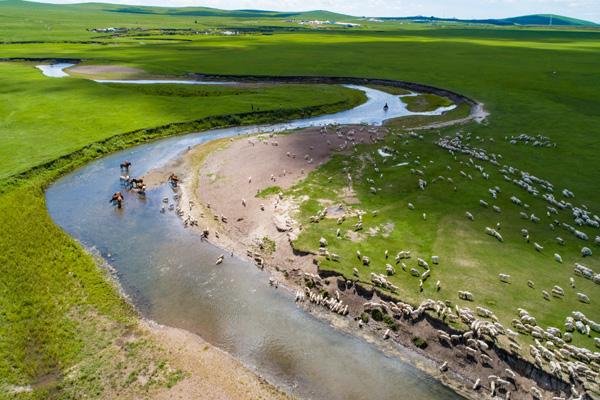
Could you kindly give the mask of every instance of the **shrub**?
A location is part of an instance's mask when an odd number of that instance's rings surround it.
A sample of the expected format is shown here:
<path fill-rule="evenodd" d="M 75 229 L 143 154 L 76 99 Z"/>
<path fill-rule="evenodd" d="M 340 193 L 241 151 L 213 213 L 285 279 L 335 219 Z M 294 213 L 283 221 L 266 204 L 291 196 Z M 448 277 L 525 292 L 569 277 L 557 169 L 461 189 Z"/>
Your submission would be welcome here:
<path fill-rule="evenodd" d="M 425 349 L 428 345 L 428 343 L 422 338 L 417 336 L 413 336 L 412 339 L 413 344 L 417 347 L 421 349 Z"/>
<path fill-rule="evenodd" d="M 378 309 L 374 309 L 371 311 L 371 315 L 374 320 L 380 322 L 383 320 L 383 313 Z"/>

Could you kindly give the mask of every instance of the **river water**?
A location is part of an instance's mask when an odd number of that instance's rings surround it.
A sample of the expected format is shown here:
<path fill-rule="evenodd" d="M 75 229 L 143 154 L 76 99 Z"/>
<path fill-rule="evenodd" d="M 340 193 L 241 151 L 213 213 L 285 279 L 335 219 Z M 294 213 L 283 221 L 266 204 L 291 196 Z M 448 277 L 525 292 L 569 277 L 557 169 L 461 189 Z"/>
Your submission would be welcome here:
<path fill-rule="evenodd" d="M 165 164 L 192 146 L 214 139 L 251 133 L 275 131 L 316 125 L 358 123 L 381 124 L 384 119 L 410 114 L 396 96 L 368 88 L 354 87 L 367 93 L 368 102 L 353 109 L 332 115 L 267 126 L 241 127 L 216 130 L 165 139 L 118 152 L 91 163 L 65 176 L 48 188 L 46 195 L 48 210 L 56 223 L 87 247 L 96 250 L 116 268 L 120 284 L 144 316 L 163 324 L 189 330 L 230 353 L 273 383 L 294 395 L 311 399 L 433 399 L 455 399 L 460 397 L 426 374 L 400 359 L 387 356 L 370 343 L 335 329 L 297 306 L 290 292 L 268 286 L 268 274 L 248 262 L 227 256 L 223 264 L 216 266 L 214 261 L 223 251 L 205 242 L 184 227 L 174 212 L 159 213 L 163 197 L 173 197 L 173 191 L 165 185 L 148 192 L 144 200 L 131 193 L 125 193 L 125 205 L 120 211 L 107 202 L 113 192 L 121 190 L 119 182 L 119 163 L 126 159 L 132 162 L 131 176 L 140 176 L 151 169 Z M 390 107 L 387 113 L 382 111 L 386 101 Z"/>

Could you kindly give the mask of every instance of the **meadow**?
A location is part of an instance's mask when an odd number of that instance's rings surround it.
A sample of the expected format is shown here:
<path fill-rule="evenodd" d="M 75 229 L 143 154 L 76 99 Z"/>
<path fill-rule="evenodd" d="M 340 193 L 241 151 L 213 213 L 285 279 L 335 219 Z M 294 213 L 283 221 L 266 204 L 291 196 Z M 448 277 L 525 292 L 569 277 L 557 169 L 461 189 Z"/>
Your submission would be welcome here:
<path fill-rule="evenodd" d="M 262 32 L 231 36 L 215 34 L 163 34 L 159 28 L 196 29 L 278 26 L 288 29 L 293 25 L 274 17 L 161 15 L 105 11 L 102 5 L 56 7 L 12 1 L 0 1 L 0 58 L 54 59 L 61 58 L 83 59 L 83 64 L 115 64 L 139 68 L 153 75 L 185 76 L 191 73 L 283 75 L 319 75 L 369 77 L 408 80 L 454 90 L 485 103 L 491 115 L 485 125 L 472 124 L 459 129 L 487 139 L 481 145 L 503 155 L 505 162 L 554 182 L 556 188 L 568 188 L 596 214 L 600 204 L 600 171 L 597 167 L 600 118 L 600 32 L 593 30 L 489 27 L 459 25 L 448 27 L 388 23 L 357 30 L 340 29 Z M 0 63 L 0 207 L 0 274 L 0 385 L 37 383 L 52 375 L 51 383 L 17 398 L 64 398 L 64 371 L 91 358 L 134 325 L 135 315 L 85 251 L 51 222 L 44 206 L 43 189 L 56 177 L 102 154 L 158 137 L 220 125 L 274 120 L 350 106 L 361 100 L 352 92 L 336 88 L 294 86 L 239 89 L 221 88 L 172 89 L 170 93 L 115 85 L 100 85 L 81 79 L 46 79 L 29 62 Z M 576 307 L 598 321 L 598 287 L 578 278 L 577 288 L 591 296 L 591 305 L 576 303 L 573 298 L 545 303 L 538 291 L 558 281 L 566 288 L 573 261 L 578 259 L 576 241 L 569 236 L 566 249 L 555 248 L 545 220 L 540 226 L 526 225 L 546 248 L 540 255 L 524 243 L 518 235 L 523 223 L 506 199 L 512 189 L 495 173 L 489 181 L 460 182 L 457 194 L 444 184 L 433 184 L 424 192 L 417 190 L 414 176 L 386 165 L 383 172 L 399 183 L 372 197 L 365 183 L 355 188 L 365 210 L 380 209 L 380 218 L 394 220 L 393 247 L 379 236 L 359 244 L 367 252 L 372 251 L 375 268 L 381 268 L 384 247 L 392 251 L 406 246 L 423 255 L 441 255 L 441 271 L 456 269 L 443 275 L 442 284 L 456 288 L 471 287 L 479 303 L 493 308 L 504 322 L 514 316 L 515 307 L 527 302 L 543 323 L 559 325 L 565 313 Z M 427 172 L 434 176 L 457 162 L 433 144 L 437 132 L 423 132 L 424 139 L 389 140 L 388 146 L 435 162 Z M 501 186 L 504 194 L 501 200 L 504 243 L 496 243 L 482 232 L 483 228 L 499 220 L 491 210 L 478 209 L 477 202 L 492 184 Z M 320 170 L 303 186 L 316 198 L 336 195 L 317 184 L 320 177 L 338 176 L 340 165 L 361 166 L 363 158 L 347 160 L 336 158 Z M 522 133 L 547 135 L 558 147 L 542 150 L 509 144 L 503 137 Z M 88 31 L 110 26 L 150 29 L 152 36 L 129 34 L 122 37 Z M 401 294 L 414 301 L 425 295 L 442 298 L 446 292 L 433 293 L 429 285 L 421 295 L 408 278 Z M 89 326 L 106 319 L 112 322 L 101 339 L 89 334 Z M 299 246 L 313 249 L 323 224 L 317 230 L 309 229 Z M 538 287 L 533 294 L 518 285 L 532 270 Z M 497 272 L 512 273 L 515 283 L 498 291 Z M 91 397 L 102 395 L 82 380 L 71 384 Z M 339 253 L 353 254 L 355 243 L 339 242 Z M 348 275 L 353 264 L 325 265 Z M 566 262 L 559 266 L 550 255 L 559 250 Z M 477 216 L 472 224 L 463 217 L 466 207 Z M 247 114 L 252 105 L 261 105 L 262 115 Z M 543 204 L 539 199 L 529 201 L 542 216 Z M 411 214 L 404 206 L 410 200 L 420 208 Z M 584 262 L 599 270 L 595 254 Z M 439 134 L 453 134 L 460 128 L 451 128 Z M 422 211 L 428 214 L 426 223 L 419 218 Z M 580 344 L 590 345 L 590 341 L 578 337 Z M 307 204 L 307 215 L 316 205 Z M 233 119 L 229 114 L 245 114 Z"/>

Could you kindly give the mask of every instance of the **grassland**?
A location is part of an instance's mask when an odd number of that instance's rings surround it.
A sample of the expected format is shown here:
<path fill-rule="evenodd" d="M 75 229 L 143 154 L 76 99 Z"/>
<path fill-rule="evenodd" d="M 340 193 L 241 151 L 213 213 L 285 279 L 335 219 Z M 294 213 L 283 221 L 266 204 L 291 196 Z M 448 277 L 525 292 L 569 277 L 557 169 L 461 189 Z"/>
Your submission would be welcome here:
<path fill-rule="evenodd" d="M 456 304 L 472 306 L 470 302 L 458 300 L 457 290 L 467 290 L 474 294 L 476 304 L 493 310 L 504 325 L 509 326 L 519 306 L 537 317 L 541 326 L 562 326 L 565 318 L 574 310 L 580 310 L 594 320 L 600 319 L 600 312 L 594 304 L 582 304 L 577 299 L 576 292 L 598 294 L 598 285 L 572 274 L 574 262 L 580 262 L 597 270 L 600 264 L 594 257 L 583 259 L 579 249 L 586 244 L 560 228 L 553 231 L 548 227 L 554 218 L 571 223 L 571 215 L 545 217 L 547 203 L 543 199 L 530 196 L 511 182 L 506 182 L 496 168 L 483 164 L 491 177 L 485 180 L 469 162 L 467 156 L 455 158 L 434 143 L 439 137 L 437 132 L 425 133 L 422 139 L 392 129 L 397 133 L 378 145 L 365 146 L 352 156 L 338 156 L 287 193 L 293 196 L 309 196 L 310 200 L 303 202 L 300 212 L 300 221 L 306 228 L 293 245 L 297 250 L 317 253 L 321 236 L 329 242 L 328 251 L 340 255 L 340 262 L 322 258 L 320 269 L 334 271 L 370 285 L 372 272 L 386 275 L 386 264 L 394 265 L 396 273 L 387 279 L 399 287 L 396 297 L 416 304 L 427 298 L 449 300 Z M 355 232 L 353 226 L 359 221 L 355 215 L 339 225 L 334 218 L 310 224 L 310 217 L 324 208 L 328 201 L 347 204 L 346 177 L 350 172 L 359 204 L 348 204 L 354 210 L 364 210 L 362 230 Z M 419 279 L 410 275 L 410 268 L 417 268 L 420 274 L 425 271 L 416 264 L 417 256 L 427 260 L 432 267 L 431 278 L 425 281 L 423 292 L 419 288 Z M 531 207 L 525 211 L 542 216 L 542 222 L 536 223 L 524 219 L 518 214 L 525 209 L 512 204 L 508 198 L 515 194 Z M 544 300 L 541 290 L 550 291 L 555 284 L 567 289 L 565 297 Z M 413 258 L 404 261 L 406 270 L 394 261 L 395 254 L 402 250 L 410 250 Z M 485 227 L 495 227 L 499 221 L 504 243 L 485 234 Z M 575 344 L 594 348 L 592 340 L 584 335 L 575 335 Z M 386 159 L 375 151 L 383 145 L 397 154 Z M 502 214 L 479 205 L 480 199 L 501 207 Z M 357 250 L 371 259 L 370 267 L 364 267 L 355 254 Z M 499 273 L 511 274 L 512 284 L 501 283 L 498 278 Z M 498 186 L 501 190 L 497 200 L 491 198 L 488 189 Z M 430 182 L 424 191 L 417 186 L 419 177 Z M 520 233 L 523 228 L 528 229 L 532 242 L 527 242 Z M 565 238 L 567 243 L 564 247 L 555 242 L 556 235 Z M 533 241 L 545 246 L 543 252 L 535 252 Z M 432 255 L 440 256 L 440 266 L 431 264 Z M 476 216 L 473 222 L 464 217 L 466 210 Z M 564 263 L 554 261 L 553 253 L 561 254 Z M 576 290 L 569 287 L 570 277 L 576 278 Z M 537 286 L 533 289 L 528 287 L 527 280 L 532 280 Z M 471 175 L 472 180 L 459 174 L 461 170 Z M 442 290 L 436 291 L 436 280 L 441 282 Z M 425 172 L 423 176 L 413 173 L 419 169 Z M 531 152 L 554 151 L 550 149 L 538 149 Z M 595 230 L 582 228 L 592 236 Z M 353 272 L 354 267 L 360 271 L 357 278 Z M 372 194 L 371 187 L 379 188 L 376 194 Z M 341 238 L 335 234 L 338 228 L 342 231 Z M 409 202 L 415 206 L 414 210 L 408 209 Z M 384 256 L 387 249 L 390 254 L 389 260 Z M 434 181 L 440 175 L 446 179 Z M 438 134 L 454 133 L 450 130 Z"/>
<path fill-rule="evenodd" d="M 433 111 L 439 108 L 448 106 L 452 104 L 451 100 L 437 95 L 431 94 L 422 94 L 415 96 L 406 96 L 401 99 L 407 105 L 407 109 L 412 112 L 424 112 Z"/>
<path fill-rule="evenodd" d="M 239 26 L 291 26 L 284 21 L 271 18 L 248 19 L 240 17 L 151 15 L 105 11 L 99 5 L 62 7 L 0 1 L 0 58 L 78 58 L 89 64 L 115 64 L 140 68 L 152 74 L 182 76 L 188 73 L 357 76 L 407 80 L 453 89 L 485 103 L 492 116 L 486 124 L 461 128 L 485 139 L 480 145 L 503 155 L 505 162 L 554 182 L 556 188 L 570 188 L 594 213 L 600 206 L 597 128 L 600 124 L 599 31 L 452 27 L 386 23 L 384 29 L 284 32 L 272 34 L 252 33 L 235 36 L 190 34 L 189 30 L 220 29 Z M 221 124 L 284 118 L 314 106 L 343 107 L 350 93 L 336 89 L 291 87 L 240 90 L 221 88 L 142 88 L 99 85 L 79 79 L 48 79 L 25 63 L 0 63 L 0 133 L 0 206 L 0 266 L 3 279 L 0 288 L 0 384 L 32 384 L 51 374 L 60 385 L 62 375 L 72 366 L 87 360 L 106 342 L 85 334 L 81 315 L 100 315 L 117 325 L 107 333 L 111 339 L 126 332 L 135 317 L 87 254 L 52 223 L 44 207 L 43 188 L 61 173 L 112 150 L 169 134 Z M 437 132 L 424 133 L 424 139 L 389 137 L 387 146 L 428 163 L 427 176 L 453 176 L 458 192 L 446 183 L 432 184 L 423 193 L 416 188 L 414 175 L 378 160 L 384 176 L 398 183 L 372 196 L 363 181 L 355 187 L 363 209 L 380 211 L 378 218 L 365 217 L 365 225 L 395 224 L 389 238 L 376 235 L 358 243 L 330 240 L 347 263 L 323 265 L 350 274 L 355 246 L 372 256 L 374 270 L 384 266 L 383 251 L 408 247 L 421 256 L 441 255 L 440 275 L 444 287 L 471 289 L 479 303 L 494 309 L 503 322 L 513 317 L 515 306 L 525 303 L 543 324 L 560 325 L 565 313 L 576 307 L 598 321 L 598 287 L 577 278 L 577 288 L 591 296 L 591 305 L 576 304 L 571 293 L 563 300 L 544 301 L 538 292 L 555 282 L 566 288 L 572 261 L 578 260 L 576 240 L 568 236 L 566 249 L 555 247 L 545 219 L 539 226 L 523 222 L 506 198 L 517 189 L 504 183 L 496 172 L 488 182 L 477 177 L 466 183 L 456 176 L 459 164 L 433 144 Z M 374 149 L 365 148 L 362 157 L 350 160 L 335 158 L 302 186 L 314 199 L 336 197 L 335 186 L 321 187 L 318 178 L 333 176 L 339 178 L 339 167 L 363 168 L 363 177 L 378 178 L 365 159 Z M 549 150 L 510 145 L 503 137 L 523 133 L 548 135 L 558 146 Z M 502 215 L 478 208 L 478 198 L 488 198 L 487 187 L 500 185 Z M 313 250 L 319 234 L 330 235 L 334 228 L 329 221 L 306 231 L 297 246 Z M 411 300 L 445 295 L 432 292 L 430 280 L 421 295 L 409 276 L 401 285 L 401 294 Z M 119 26 L 152 30 L 152 36 L 130 34 L 120 37 L 86 29 Z M 520 239 L 518 230 L 525 225 L 545 248 L 540 255 Z M 505 243 L 496 243 L 481 231 L 501 220 Z M 265 115 L 235 118 L 221 117 L 208 122 L 201 118 L 246 112 L 259 104 Z M 60 398 L 60 387 L 51 386 L 20 397 Z M 514 284 L 499 288 L 497 272 L 512 273 Z M 535 273 L 536 291 L 522 287 L 522 280 Z M 543 204 L 537 199 L 526 200 L 543 217 Z M 468 207 L 477 216 L 472 224 L 462 216 Z M 320 205 L 309 201 L 303 210 L 307 216 Z M 559 266 L 550 256 L 557 250 L 566 262 Z M 585 262 L 598 270 L 597 253 Z M 188 30 L 166 35 L 162 27 Z M 406 120 L 395 125 L 407 127 L 422 121 Z M 66 157 L 24 174 L 30 168 L 72 154 Z M 412 213 L 404 206 L 411 200 L 418 208 Z M 577 341 L 589 345 L 590 341 L 578 336 Z M 90 388 L 85 395 L 101 396 Z M 454 134 L 456 127 L 439 133 Z"/>

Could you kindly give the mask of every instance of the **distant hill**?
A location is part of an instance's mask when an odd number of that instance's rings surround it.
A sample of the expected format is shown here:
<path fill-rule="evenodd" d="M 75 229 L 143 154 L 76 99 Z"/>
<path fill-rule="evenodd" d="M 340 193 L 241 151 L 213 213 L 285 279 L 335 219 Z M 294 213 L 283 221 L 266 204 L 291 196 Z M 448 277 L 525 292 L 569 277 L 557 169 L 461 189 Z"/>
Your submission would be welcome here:
<path fill-rule="evenodd" d="M 565 26 L 599 26 L 595 22 L 588 21 L 556 15 L 546 14 L 536 14 L 534 15 L 529 15 L 504 19 L 501 21 L 506 21 L 516 25 L 542 25 Z"/>
<path fill-rule="evenodd" d="M 355 20 L 357 17 L 350 16 L 322 10 L 318 10 L 302 12 L 282 12 L 263 10 L 244 9 L 240 10 L 226 10 L 204 7 L 160 7 L 138 6 L 121 6 L 112 4 L 92 3 L 95 8 L 99 6 L 104 6 L 104 11 L 120 13 L 184 16 L 213 17 L 250 18 L 286 18 L 304 20 L 333 20 L 335 21 L 349 19 Z"/>
<path fill-rule="evenodd" d="M 403 20 L 420 23 L 445 22 L 452 23 L 486 24 L 504 26 L 547 26 L 598 27 L 600 25 L 593 22 L 558 15 L 546 14 L 535 14 L 510 18 L 498 19 L 467 19 L 445 18 L 419 16 L 383 18 L 385 20 Z"/>
<path fill-rule="evenodd" d="M 366 18 L 362 17 L 352 16 L 323 10 L 317 10 L 301 12 L 282 12 L 263 10 L 244 9 L 240 10 L 227 10 L 205 7 L 171 7 L 122 5 L 106 3 L 91 3 L 65 4 L 61 5 L 48 3 L 40 3 L 18 0 L 0 0 L 0 5 L 24 6 L 39 9 L 72 11 L 81 10 L 114 13 L 129 15 L 141 14 L 146 15 L 173 16 L 242 18 L 257 19 L 314 20 L 338 22 L 357 22 Z M 463 19 L 420 16 L 400 17 L 389 17 L 377 18 L 377 20 L 390 21 L 408 21 L 418 23 L 434 23 L 439 22 L 448 23 L 485 24 L 503 26 L 543 26 L 600 27 L 600 25 L 593 22 L 558 15 L 544 14 L 535 14 L 501 19 Z"/>

